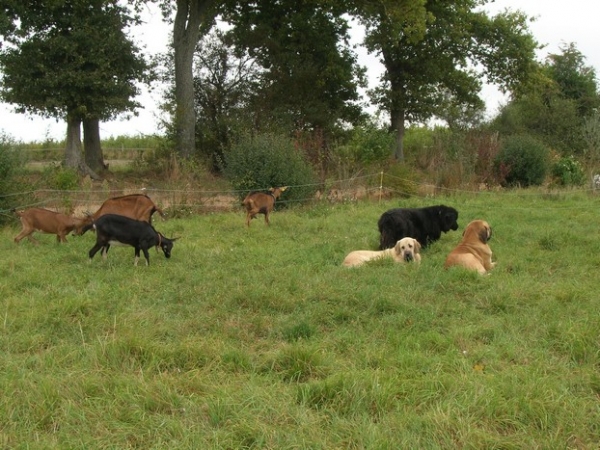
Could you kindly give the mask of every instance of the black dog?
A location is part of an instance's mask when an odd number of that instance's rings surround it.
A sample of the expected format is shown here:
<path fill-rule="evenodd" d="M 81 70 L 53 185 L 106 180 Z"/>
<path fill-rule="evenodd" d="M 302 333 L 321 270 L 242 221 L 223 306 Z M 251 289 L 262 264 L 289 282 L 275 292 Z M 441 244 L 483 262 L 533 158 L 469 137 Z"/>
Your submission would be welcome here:
<path fill-rule="evenodd" d="M 378 226 L 380 234 L 380 250 L 394 247 L 397 241 L 405 237 L 411 237 L 417 239 L 423 248 L 431 242 L 438 240 L 443 232 L 445 233 L 449 231 L 458 229 L 458 212 L 456 209 L 442 205 L 420 208 L 398 208 L 389 210 L 382 214 L 378 222 Z"/>

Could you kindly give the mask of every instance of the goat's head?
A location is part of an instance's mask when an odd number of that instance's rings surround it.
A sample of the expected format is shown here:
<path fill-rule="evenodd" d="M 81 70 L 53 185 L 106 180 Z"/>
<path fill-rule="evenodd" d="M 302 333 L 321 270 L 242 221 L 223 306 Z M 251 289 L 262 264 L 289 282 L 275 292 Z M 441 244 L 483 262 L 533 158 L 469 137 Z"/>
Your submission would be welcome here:
<path fill-rule="evenodd" d="M 73 235 L 81 235 L 93 227 L 93 219 L 92 215 L 88 212 L 86 212 L 85 217 L 76 219 L 76 225 L 73 231 Z"/>
<path fill-rule="evenodd" d="M 159 241 L 158 246 L 156 246 L 161 248 L 166 258 L 170 258 L 172 249 L 174 244 L 174 242 L 179 238 L 170 238 L 172 239 L 167 238 L 163 235 L 160 233 L 158 233 Z"/>
<path fill-rule="evenodd" d="M 289 187 L 287 186 L 282 186 L 284 187 L 270 188 L 270 190 L 269 190 L 275 199 L 279 198 L 282 193 Z"/>

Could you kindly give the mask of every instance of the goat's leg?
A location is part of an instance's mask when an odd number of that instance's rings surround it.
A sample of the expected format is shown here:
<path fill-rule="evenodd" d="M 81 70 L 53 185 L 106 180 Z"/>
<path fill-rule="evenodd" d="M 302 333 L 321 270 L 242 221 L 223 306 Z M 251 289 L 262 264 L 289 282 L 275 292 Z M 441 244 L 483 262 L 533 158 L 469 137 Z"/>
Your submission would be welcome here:
<path fill-rule="evenodd" d="M 89 261 L 91 262 L 96 253 L 101 249 L 103 249 L 103 244 L 97 243 L 90 249 L 89 254 Z"/>
<path fill-rule="evenodd" d="M 140 255 L 140 248 L 139 246 L 135 246 L 135 251 L 134 266 L 137 266 L 138 264 L 139 259 Z"/>
<path fill-rule="evenodd" d="M 18 244 L 22 239 L 26 237 L 31 241 L 32 241 L 31 235 L 35 230 L 32 228 L 23 228 L 23 229 L 18 235 L 14 237 L 14 242 Z"/>
<path fill-rule="evenodd" d="M 106 260 L 107 258 L 107 254 L 110 247 L 110 244 L 108 243 L 103 246 L 102 253 L 103 260 Z"/>
<path fill-rule="evenodd" d="M 144 254 L 146 261 L 146 265 L 149 266 L 149 253 L 147 248 L 143 247 L 142 250 Z M 139 249 L 138 251 L 138 256 L 139 254 Z"/>

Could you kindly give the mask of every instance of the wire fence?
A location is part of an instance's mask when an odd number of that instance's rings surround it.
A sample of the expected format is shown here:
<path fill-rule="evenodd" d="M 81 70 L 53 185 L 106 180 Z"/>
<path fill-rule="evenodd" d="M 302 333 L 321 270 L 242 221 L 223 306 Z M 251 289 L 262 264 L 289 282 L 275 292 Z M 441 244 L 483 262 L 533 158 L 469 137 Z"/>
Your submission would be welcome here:
<path fill-rule="evenodd" d="M 7 215 L 14 209 L 19 210 L 34 207 L 41 207 L 69 214 L 81 215 L 96 211 L 106 199 L 118 196 L 132 194 L 145 194 L 151 197 L 154 202 L 170 216 L 188 214 L 233 211 L 241 208 L 241 199 L 248 191 L 189 189 L 163 189 L 142 187 L 121 189 L 111 188 L 71 190 L 40 189 L 21 192 L 13 192 L 0 195 L 0 200 L 10 200 L 10 204 L 17 205 L 8 209 L 0 209 L 0 214 Z M 315 194 L 311 197 L 288 200 L 284 198 L 278 200 L 278 204 L 305 204 L 325 202 L 333 203 L 366 201 L 377 202 L 394 198 L 415 198 L 429 199 L 458 196 L 469 198 L 480 198 L 487 195 L 496 195 L 499 189 L 488 189 L 483 186 L 478 189 L 447 188 L 428 183 L 419 183 L 381 172 L 328 182 L 325 187 L 322 183 L 307 185 L 289 186 L 288 189 L 311 187 Z M 588 195 L 598 198 L 596 188 L 589 187 L 576 189 L 511 189 L 503 190 L 503 195 L 536 198 L 555 194 L 566 195 Z M 406 186 L 405 190 L 397 186 Z M 263 189 L 269 190 L 270 186 Z"/>

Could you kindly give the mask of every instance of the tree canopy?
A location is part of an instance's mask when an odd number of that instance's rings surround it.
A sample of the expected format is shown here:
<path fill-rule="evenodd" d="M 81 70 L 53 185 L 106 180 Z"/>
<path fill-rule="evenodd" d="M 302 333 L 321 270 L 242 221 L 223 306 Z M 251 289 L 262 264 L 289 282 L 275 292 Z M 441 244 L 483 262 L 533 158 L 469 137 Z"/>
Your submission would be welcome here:
<path fill-rule="evenodd" d="M 370 51 L 379 54 L 386 70 L 380 86 L 371 92 L 373 100 L 391 115 L 391 128 L 397 133 L 395 158 L 404 159 L 403 142 L 405 122 L 422 122 L 436 115 L 439 108 L 450 101 L 456 105 L 467 105 L 473 108 L 481 108 L 483 104 L 478 94 L 484 77 L 508 91 L 516 89 L 531 74 L 534 67 L 536 42 L 527 29 L 527 17 L 519 12 L 507 12 L 491 17 L 480 8 L 487 0 L 457 0 L 450 2 L 443 0 L 395 2 L 396 6 L 391 8 L 387 0 L 380 0 L 373 2 L 357 2 L 356 16 L 366 28 L 365 44 Z"/>
<path fill-rule="evenodd" d="M 504 106 L 493 124 L 495 128 L 505 134 L 532 134 L 552 148 L 568 155 L 583 153 L 587 146 L 585 138 L 584 127 L 600 106 L 600 98 L 595 69 L 586 65 L 584 55 L 571 43 L 561 47 L 559 54 L 550 54 L 538 67 L 538 76 L 525 86 L 521 93 Z"/>
<path fill-rule="evenodd" d="M 364 70 L 358 66 L 356 54 L 348 47 L 348 18 L 341 15 L 341 10 L 328 2 L 318 1 L 299 2 L 288 0 L 275 2 L 240 2 L 223 17 L 233 26 L 232 34 L 236 37 L 237 46 L 247 51 L 263 69 L 260 87 L 254 98 L 254 109 L 258 117 L 262 115 L 262 120 L 276 120 L 290 123 L 290 128 L 309 130 L 319 129 L 329 131 L 342 122 L 355 124 L 362 118 L 362 109 L 359 100 L 358 88 L 365 86 Z"/>
<path fill-rule="evenodd" d="M 17 105 L 17 110 L 65 120 L 69 126 L 78 126 L 83 120 L 108 120 L 125 111 L 133 111 L 140 105 L 135 98 L 139 92 L 137 83 L 149 79 L 149 68 L 139 49 L 125 34 L 125 29 L 135 20 L 117 0 L 69 0 L 14 2 L 4 0 L 6 14 L 1 31 L 5 41 L 0 54 L 0 66 L 2 70 L 2 83 L 0 94 L 4 101 Z M 77 139 L 76 134 L 67 133 Z"/>
<path fill-rule="evenodd" d="M 380 57 L 385 69 L 380 85 L 370 93 L 374 102 L 390 116 L 390 129 L 396 133 L 395 157 L 404 158 L 403 141 L 405 123 L 425 122 L 433 117 L 442 118 L 454 127 L 475 119 L 484 106 L 479 94 L 484 79 L 519 97 L 527 79 L 537 70 L 533 53 L 538 46 L 527 27 L 528 18 L 520 12 L 505 11 L 492 17 L 481 8 L 490 0 L 308 0 L 300 2 L 290 0 L 243 2 L 236 0 L 135 0 L 126 3 L 118 0 L 1 0 L 0 32 L 6 39 L 0 53 L 0 66 L 4 69 L 1 96 L 25 111 L 68 120 L 73 127 L 86 120 L 105 120 L 136 108 L 137 82 L 146 78 L 148 68 L 138 48 L 123 31 L 137 20 L 129 8 L 157 2 L 172 24 L 173 122 L 176 149 L 180 156 L 192 157 L 197 147 L 197 108 L 214 108 L 219 100 L 201 85 L 208 80 L 194 73 L 194 56 L 199 41 L 219 19 L 228 25 L 227 33 L 234 38 L 236 55 L 247 55 L 260 69 L 235 108 L 243 108 L 255 128 L 285 124 L 287 130 L 330 131 L 358 124 L 364 119 L 359 91 L 365 84 L 365 73 L 349 43 L 349 20 L 355 20 L 366 29 L 365 47 Z M 205 57 L 221 58 L 217 52 L 195 59 L 211 66 Z M 211 80 L 220 83 L 217 89 L 227 89 L 223 78 Z M 593 104 L 580 104 L 576 108 L 591 108 Z"/>

